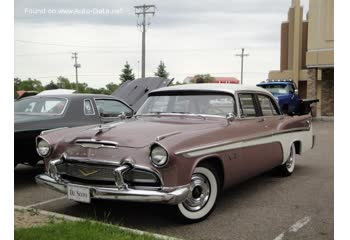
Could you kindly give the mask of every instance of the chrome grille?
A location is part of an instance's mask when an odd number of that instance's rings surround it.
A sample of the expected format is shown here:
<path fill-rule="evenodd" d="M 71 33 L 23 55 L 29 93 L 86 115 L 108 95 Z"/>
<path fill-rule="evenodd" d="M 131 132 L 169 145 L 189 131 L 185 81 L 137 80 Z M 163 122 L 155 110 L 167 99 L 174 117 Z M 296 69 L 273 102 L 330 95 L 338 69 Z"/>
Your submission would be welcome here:
<path fill-rule="evenodd" d="M 103 165 L 105 166 L 100 165 L 84 163 L 80 163 L 64 162 L 64 163 L 57 165 L 57 172 L 63 179 L 76 182 L 85 182 L 87 181 L 93 183 L 109 184 L 114 185 L 115 179 L 114 174 L 114 170 L 119 166 L 115 165 Z M 161 184 L 160 180 L 156 174 L 151 172 L 144 169 L 139 169 L 135 168 L 126 172 L 123 176 L 126 183 L 130 185 L 141 186 L 160 186 Z"/>
<path fill-rule="evenodd" d="M 64 163 L 62 164 L 57 166 L 58 174 L 65 176 L 68 176 L 76 178 L 88 180 L 105 181 L 114 181 L 114 175 L 113 173 L 114 169 L 118 166 L 101 166 L 89 164 L 68 163 Z"/>

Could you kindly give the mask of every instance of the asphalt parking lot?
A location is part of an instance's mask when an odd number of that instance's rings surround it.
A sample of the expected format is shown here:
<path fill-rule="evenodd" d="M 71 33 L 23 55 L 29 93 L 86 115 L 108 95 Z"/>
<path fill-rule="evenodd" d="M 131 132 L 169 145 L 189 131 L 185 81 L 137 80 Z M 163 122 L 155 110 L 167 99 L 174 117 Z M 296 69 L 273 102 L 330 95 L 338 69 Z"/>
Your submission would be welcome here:
<path fill-rule="evenodd" d="M 216 208 L 210 217 L 201 223 L 186 225 L 179 224 L 171 213 L 171 207 L 164 205 L 100 201 L 95 202 L 91 205 L 80 204 L 67 200 L 63 195 L 37 185 L 34 180 L 34 176 L 42 172 L 42 166 L 32 167 L 20 165 L 15 170 L 14 188 L 15 205 L 28 206 L 59 213 L 85 218 L 101 220 L 133 228 L 186 239 L 269 239 L 273 240 L 300 239 L 333 239 L 334 227 L 333 211 L 334 207 L 334 157 L 334 133 L 333 122 L 314 122 L 314 130 L 316 134 L 316 144 L 314 149 L 306 153 L 298 159 L 297 166 L 293 175 L 287 178 L 280 178 L 267 173 L 252 179 L 223 193 L 217 204 Z"/>

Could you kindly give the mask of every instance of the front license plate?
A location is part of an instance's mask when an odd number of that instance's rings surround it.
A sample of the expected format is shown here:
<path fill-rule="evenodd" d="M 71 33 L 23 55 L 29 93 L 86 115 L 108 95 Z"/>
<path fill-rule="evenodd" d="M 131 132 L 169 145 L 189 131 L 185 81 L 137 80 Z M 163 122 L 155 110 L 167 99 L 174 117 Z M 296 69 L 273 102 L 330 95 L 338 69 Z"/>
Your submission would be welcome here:
<path fill-rule="evenodd" d="M 67 188 L 67 195 L 68 199 L 80 202 L 89 203 L 91 202 L 90 197 L 90 192 L 89 188 L 72 185 L 68 185 Z"/>

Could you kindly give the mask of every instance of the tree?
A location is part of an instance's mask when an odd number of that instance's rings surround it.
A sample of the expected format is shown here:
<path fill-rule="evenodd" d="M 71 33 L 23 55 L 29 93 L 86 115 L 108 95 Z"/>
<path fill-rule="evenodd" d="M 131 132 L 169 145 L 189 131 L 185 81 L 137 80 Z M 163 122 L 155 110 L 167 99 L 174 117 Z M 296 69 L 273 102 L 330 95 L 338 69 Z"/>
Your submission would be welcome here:
<path fill-rule="evenodd" d="M 127 64 L 125 64 L 123 69 L 122 70 L 122 74 L 120 74 L 120 81 L 123 83 L 129 80 L 134 80 L 135 78 L 134 73 L 133 75 L 132 70 L 128 62 L 125 63 Z"/>
<path fill-rule="evenodd" d="M 163 78 L 168 78 L 169 74 L 170 73 L 166 71 L 166 67 L 163 61 L 160 61 L 160 63 L 157 69 L 157 72 L 155 72 L 155 76 L 157 76 Z"/>
<path fill-rule="evenodd" d="M 69 79 L 62 76 L 59 76 L 57 79 L 57 84 L 58 88 L 65 89 L 72 89 L 71 83 L 70 83 Z"/>
<path fill-rule="evenodd" d="M 213 77 L 209 74 L 198 74 L 194 76 L 191 81 L 193 83 L 213 83 L 215 79 L 214 77 Z"/>
<path fill-rule="evenodd" d="M 109 95 L 115 91 L 118 87 L 118 85 L 112 82 L 110 84 L 109 82 L 106 86 L 106 94 L 110 94 Z"/>
<path fill-rule="evenodd" d="M 59 88 L 57 84 L 52 81 L 50 83 L 45 86 L 46 91 L 47 90 L 58 89 Z"/>

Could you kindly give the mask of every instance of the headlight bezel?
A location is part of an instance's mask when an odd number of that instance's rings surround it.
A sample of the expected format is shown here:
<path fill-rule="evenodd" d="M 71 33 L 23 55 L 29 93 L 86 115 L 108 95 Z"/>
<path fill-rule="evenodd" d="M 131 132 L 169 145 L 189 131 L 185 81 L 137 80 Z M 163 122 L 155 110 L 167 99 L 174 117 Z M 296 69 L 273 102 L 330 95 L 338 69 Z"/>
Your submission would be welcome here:
<path fill-rule="evenodd" d="M 50 143 L 45 139 L 42 137 L 38 137 L 36 143 L 36 150 L 39 156 L 43 157 L 44 158 L 50 155 L 51 153 L 51 149 L 52 151 Z M 47 144 L 47 148 L 48 148 L 46 153 L 43 153 L 43 152 L 39 150 L 40 146 L 39 147 L 40 143 L 45 143 Z"/>
<path fill-rule="evenodd" d="M 164 147 L 157 143 L 155 143 L 150 147 L 150 151 L 149 158 L 151 162 L 152 165 L 157 168 L 162 168 L 166 166 L 168 164 L 169 160 L 169 156 L 168 152 Z M 155 160 L 153 152 L 156 151 L 159 150 L 165 154 L 162 156 L 166 158 L 159 164 L 159 161 Z"/>

